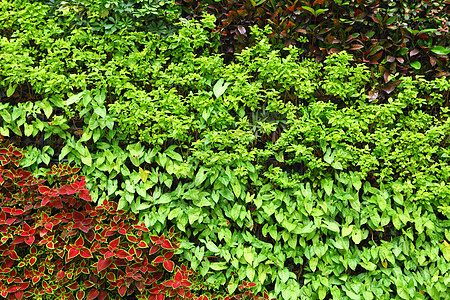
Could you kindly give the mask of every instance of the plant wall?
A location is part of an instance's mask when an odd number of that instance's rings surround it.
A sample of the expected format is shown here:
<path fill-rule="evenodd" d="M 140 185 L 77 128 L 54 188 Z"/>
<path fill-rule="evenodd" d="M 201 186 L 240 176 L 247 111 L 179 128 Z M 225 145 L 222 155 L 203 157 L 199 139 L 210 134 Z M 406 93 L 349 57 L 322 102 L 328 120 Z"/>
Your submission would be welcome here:
<path fill-rule="evenodd" d="M 38 178 L 45 176 L 47 190 L 60 189 L 49 176 L 50 166 L 62 162 L 80 166 L 79 177 L 83 176 L 90 203 L 83 203 L 83 209 L 97 213 L 104 202 L 109 208 L 103 225 L 114 226 L 107 218 L 125 216 L 144 233 L 142 239 L 148 246 L 162 242 L 158 237 L 168 237 L 168 228 L 172 228 L 177 247 L 173 254 L 198 281 L 193 296 L 202 299 L 252 298 L 303 299 L 347 298 L 390 299 L 445 299 L 449 291 L 450 246 L 449 87 L 448 77 L 390 76 L 396 87 L 382 98 L 378 93 L 384 86 L 378 73 L 346 51 L 328 54 L 319 62 L 304 57 L 302 47 L 272 45 L 270 41 L 271 28 L 249 27 L 251 46 L 243 47 L 230 61 L 220 47 L 215 17 L 205 14 L 198 20 L 181 19 L 172 35 L 123 30 L 104 35 L 91 33 L 89 26 L 73 26 L 78 15 L 67 15 L 65 23 L 48 16 L 53 10 L 48 6 L 23 0 L 0 3 L 1 44 L 0 61 L 0 84 L 3 88 L 0 111 L 0 134 L 7 137 L 11 143 L 27 150 L 19 165 Z M 170 273 L 168 250 L 161 246 L 162 255 L 155 267 L 162 272 L 168 289 L 181 279 L 176 272 Z M 89 234 L 80 229 L 77 236 L 66 241 L 73 254 L 87 243 Z M 120 237 L 127 252 L 134 243 L 115 233 L 103 242 L 107 244 Z M 135 277 L 125 291 L 148 292 Z M 95 269 L 97 260 L 84 260 L 81 252 L 76 257 Z M 97 285 L 105 278 L 99 273 Z M 88 226 L 95 226 L 93 217 Z"/>

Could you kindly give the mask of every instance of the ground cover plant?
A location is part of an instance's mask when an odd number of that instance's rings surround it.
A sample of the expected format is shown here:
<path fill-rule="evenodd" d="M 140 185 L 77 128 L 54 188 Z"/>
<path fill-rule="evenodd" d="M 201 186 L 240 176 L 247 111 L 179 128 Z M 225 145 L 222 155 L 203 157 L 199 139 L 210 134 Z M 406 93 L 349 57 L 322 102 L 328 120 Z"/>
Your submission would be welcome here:
<path fill-rule="evenodd" d="M 448 77 L 392 76 L 397 88 L 384 97 L 374 96 L 380 88 L 379 75 L 346 51 L 327 54 L 321 62 L 304 58 L 302 47 L 281 47 L 270 43 L 271 28 L 247 28 L 252 42 L 229 61 L 220 48 L 215 16 L 204 14 L 199 21 L 182 19 L 172 35 L 140 31 L 117 30 L 105 35 L 77 22 L 77 15 L 66 15 L 64 22 L 53 16 L 52 6 L 24 1 L 4 1 L 0 5 L 0 85 L 3 89 L 0 105 L 0 134 L 25 151 L 19 166 L 37 178 L 48 178 L 52 165 L 80 166 L 79 175 L 90 200 L 80 211 L 101 209 L 105 199 L 110 208 L 107 218 L 123 215 L 135 220 L 149 236 L 160 237 L 172 227 L 179 243 L 173 256 L 198 278 L 197 298 L 276 299 L 392 299 L 445 299 L 449 293 L 450 243 L 449 88 Z M 171 283 L 177 282 L 162 261 L 157 266 Z M 142 285 L 134 283 L 137 296 Z M 47 189 L 57 189 L 48 180 Z M 10 203 L 6 213 L 14 211 Z M 4 256 L 13 252 L 5 248 Z M 85 259 L 87 265 L 97 261 Z M 20 243 L 27 250 L 27 241 Z M 75 258 L 84 261 L 79 253 Z"/>

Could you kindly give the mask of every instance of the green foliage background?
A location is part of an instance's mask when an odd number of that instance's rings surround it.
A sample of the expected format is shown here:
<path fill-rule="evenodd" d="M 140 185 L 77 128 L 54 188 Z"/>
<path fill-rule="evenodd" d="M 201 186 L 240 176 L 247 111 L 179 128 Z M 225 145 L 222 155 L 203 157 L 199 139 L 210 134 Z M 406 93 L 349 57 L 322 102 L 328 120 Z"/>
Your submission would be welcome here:
<path fill-rule="evenodd" d="M 79 15 L 67 14 L 61 22 L 49 5 L 22 1 L 3 1 L 0 5 L 0 85 L 5 89 L 0 105 L 0 133 L 27 150 L 24 166 L 42 175 L 52 163 L 66 160 L 81 166 L 94 201 L 111 198 L 118 202 L 119 209 L 132 210 L 155 235 L 174 224 L 183 235 L 179 252 L 204 279 L 218 290 L 234 291 L 242 280 L 254 282 L 257 290 L 267 289 L 277 299 L 413 299 L 448 299 L 450 282 L 450 166 L 449 80 L 445 76 L 429 80 L 419 77 L 397 76 L 398 88 L 384 101 L 371 101 L 377 77 L 367 66 L 355 63 L 352 56 L 344 52 L 327 56 L 323 63 L 301 58 L 302 50 L 293 46 L 281 49 L 270 44 L 266 36 L 271 30 L 252 27 L 252 44 L 237 54 L 234 61 L 226 64 L 218 49 L 219 33 L 214 33 L 215 17 L 204 14 L 201 22 L 182 19 L 171 33 L 118 29 L 103 35 L 80 23 Z"/>

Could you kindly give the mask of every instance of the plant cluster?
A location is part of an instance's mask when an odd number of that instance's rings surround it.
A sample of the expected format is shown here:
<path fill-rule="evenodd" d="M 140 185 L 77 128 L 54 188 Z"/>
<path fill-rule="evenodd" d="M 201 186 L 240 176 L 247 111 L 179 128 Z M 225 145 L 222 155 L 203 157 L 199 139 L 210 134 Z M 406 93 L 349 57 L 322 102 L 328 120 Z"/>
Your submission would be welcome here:
<path fill-rule="evenodd" d="M 0 149 L 0 196 L 1 204 L 0 221 L 1 227 L 0 264 L 1 268 L 0 295 L 6 299 L 119 299 L 127 295 L 136 294 L 137 299 L 161 300 L 166 298 L 179 299 L 235 299 L 230 296 L 198 296 L 195 290 L 205 289 L 205 285 L 199 282 L 197 273 L 183 263 L 179 263 L 179 253 L 175 254 L 179 246 L 178 236 L 173 227 L 160 236 L 151 235 L 146 227 L 138 222 L 134 214 L 117 209 L 117 203 L 104 200 L 100 205 L 93 207 L 84 179 L 76 174 L 80 169 L 66 165 L 53 166 L 46 179 L 35 178 L 30 172 L 17 167 L 24 156 L 23 151 L 3 143 Z M 247 296 L 253 293 L 248 289 L 255 285 L 244 282 L 240 290 L 247 289 Z"/>
<path fill-rule="evenodd" d="M 108 266 L 118 279 L 122 273 L 123 281 L 112 289 L 134 290 L 137 295 L 141 288 L 146 298 L 157 285 L 169 297 L 174 289 L 179 297 L 186 297 L 188 290 L 198 299 L 444 299 L 450 291 L 450 123 L 448 116 L 450 83 L 447 76 L 389 76 L 394 88 L 379 83 L 380 75 L 348 50 L 329 54 L 327 50 L 321 61 L 304 57 L 304 50 L 292 44 L 284 48 L 270 43 L 270 26 L 244 28 L 250 32 L 250 46 L 244 46 L 230 60 L 219 41 L 215 16 L 204 14 L 200 20 L 181 19 L 178 30 L 167 36 L 142 31 L 116 31 L 106 35 L 92 35 L 89 26 L 72 26 L 76 16 L 67 15 L 68 22 L 49 17 L 48 6 L 26 0 L 0 2 L 0 86 L 4 87 L 0 101 L 0 133 L 17 146 L 27 148 L 19 167 L 46 181 L 35 184 L 34 198 L 60 196 L 62 187 L 84 178 L 81 189 L 86 191 L 64 195 L 79 205 L 54 207 L 46 213 L 49 218 L 58 214 L 56 208 L 91 219 L 62 241 L 68 255 L 77 253 L 73 260 L 85 261 L 88 274 L 79 276 L 99 276 L 96 285 L 104 279 L 98 270 L 99 259 L 107 260 L 108 246 L 121 237 L 117 245 L 132 258 L 117 269 Z M 148 265 L 159 270 L 139 273 L 141 277 L 125 280 L 136 262 L 138 250 L 148 253 Z M 53 179 L 50 169 L 64 160 L 68 165 L 80 165 L 79 176 Z M 130 240 L 118 231 L 104 238 L 98 226 L 128 225 L 136 239 Z M 149 289 L 141 287 L 142 278 L 162 272 Z M 52 226 L 63 232 L 73 222 L 69 217 Z M 184 296 L 178 293 L 184 279 L 192 283 Z M 94 242 L 107 250 L 92 254 Z M 169 237 L 173 249 L 167 249 L 161 237 Z M 246 6 L 259 8 L 267 4 L 250 2 Z M 329 12 L 314 9 L 317 19 Z M 85 246 L 94 257 L 82 257 Z M 29 235 L 20 242 L 28 250 Z M 377 4 L 358 4 L 366 8 L 375 9 Z M 11 201 L 24 201 L 27 197 L 11 197 Z M 89 230 L 96 231 L 101 236 L 93 239 Z M 32 245 L 42 238 L 36 231 Z M 160 253 L 149 253 L 156 243 Z M 64 272 L 71 265 L 57 264 Z M 11 203 L 6 223 L 13 211 Z"/>

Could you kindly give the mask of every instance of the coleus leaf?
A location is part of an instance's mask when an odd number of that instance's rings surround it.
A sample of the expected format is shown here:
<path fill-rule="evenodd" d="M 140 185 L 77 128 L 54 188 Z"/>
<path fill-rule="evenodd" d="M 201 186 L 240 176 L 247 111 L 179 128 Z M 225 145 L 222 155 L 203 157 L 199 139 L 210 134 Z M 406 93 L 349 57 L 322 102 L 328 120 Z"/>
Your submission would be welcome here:
<path fill-rule="evenodd" d="M 91 251 L 87 248 L 82 248 L 80 251 L 80 256 L 84 258 L 91 258 L 93 257 Z"/>
<path fill-rule="evenodd" d="M 104 259 L 100 258 L 98 264 L 97 263 L 97 268 L 98 272 L 100 272 L 107 268 L 111 265 L 112 261 L 110 258 Z"/>
<path fill-rule="evenodd" d="M 96 289 L 91 289 L 89 292 L 87 297 L 86 300 L 91 300 L 97 298 L 98 294 L 99 296 L 99 291 Z"/>
<path fill-rule="evenodd" d="M 73 283 L 67 286 L 67 288 L 73 291 L 78 290 L 79 288 L 79 284 L 76 282 Z"/>
<path fill-rule="evenodd" d="M 71 247 L 68 253 L 67 259 L 69 260 L 77 256 L 80 252 L 80 250 L 72 248 Z"/>
<path fill-rule="evenodd" d="M 164 268 L 169 272 L 172 272 L 174 269 L 174 262 L 170 260 L 165 260 L 163 264 Z"/>
<path fill-rule="evenodd" d="M 127 289 L 128 288 L 124 285 L 122 285 L 118 290 L 119 293 L 121 297 L 124 297 Z"/>
<path fill-rule="evenodd" d="M 75 246 L 79 249 L 81 249 L 84 245 L 84 241 L 82 236 L 80 235 L 76 241 L 75 242 Z"/>
<path fill-rule="evenodd" d="M 84 298 L 85 294 L 86 293 L 82 290 L 79 290 L 76 294 L 76 299 L 78 300 L 82 300 Z"/>
<path fill-rule="evenodd" d="M 174 254 L 174 251 L 170 251 L 165 253 L 164 254 L 164 258 L 167 260 L 172 258 Z"/>

